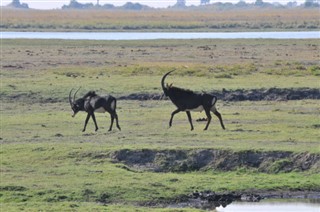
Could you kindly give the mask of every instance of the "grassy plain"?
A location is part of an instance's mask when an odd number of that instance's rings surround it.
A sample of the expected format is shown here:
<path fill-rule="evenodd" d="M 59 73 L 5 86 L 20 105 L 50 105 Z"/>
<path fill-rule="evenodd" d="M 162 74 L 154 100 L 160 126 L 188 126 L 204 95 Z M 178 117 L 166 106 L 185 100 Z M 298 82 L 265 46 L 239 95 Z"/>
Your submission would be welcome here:
<path fill-rule="evenodd" d="M 167 79 L 175 85 L 196 90 L 233 89 L 309 87 L 319 88 L 319 40 L 200 40 L 170 41 L 96 41 L 28 40 L 2 40 L 1 103 L 1 166 L 0 207 L 5 211 L 31 211 L 42 210 L 63 211 L 113 210 L 122 211 L 135 210 L 148 211 L 152 209 L 139 206 L 147 202 L 161 202 L 195 190 L 234 191 L 260 190 L 267 191 L 319 191 L 320 187 L 318 170 L 273 173 L 261 173 L 256 170 L 241 168 L 235 171 L 223 172 L 214 170 L 180 173 L 158 173 L 127 169 L 125 165 L 112 162 L 110 155 L 113 151 L 124 149 L 151 149 L 155 150 L 178 149 L 226 149 L 236 151 L 252 150 L 267 151 L 291 151 L 299 153 L 306 152 L 319 154 L 319 100 L 242 102 L 228 102 L 218 101 L 217 105 L 225 120 L 226 130 L 222 130 L 215 118 L 206 132 L 202 130 L 205 124 L 194 120 L 205 117 L 203 113 L 193 113 L 195 130 L 191 131 L 185 114 L 179 114 L 175 117 L 172 128 L 168 129 L 168 120 L 171 112 L 175 109 L 171 102 L 162 100 L 144 101 L 118 101 L 118 112 L 122 131 L 107 132 L 110 120 L 107 114 L 97 114 L 97 121 L 100 128 L 98 132 L 94 132 L 93 124 L 90 120 L 86 133 L 81 132 L 85 117 L 84 112 L 71 119 L 71 111 L 67 98 L 69 90 L 81 86 L 80 96 L 90 89 L 103 93 L 110 93 L 118 97 L 134 93 L 161 93 L 160 82 L 162 74 L 171 69 L 177 69 L 176 73 Z M 170 209 L 155 209 L 155 211 L 170 211 Z"/>
<path fill-rule="evenodd" d="M 1 30 L 18 31 L 96 31 L 256 31 L 301 30 L 315 30 L 320 28 L 320 24 L 319 20 L 320 16 L 317 8 L 311 9 L 298 8 L 292 9 L 266 9 L 258 8 L 250 9 L 218 10 L 211 8 L 204 10 L 162 10 L 140 11 L 95 10 L 53 10 L 49 11 L 33 10 L 22 10 L 2 9 L 2 17 Z"/>
<path fill-rule="evenodd" d="M 168 78 L 168 82 L 172 82 L 176 85 L 199 91 L 203 90 L 240 89 L 269 88 L 273 87 L 286 88 L 297 88 L 302 87 L 319 88 L 318 78 L 320 74 L 319 62 L 319 40 L 308 40 L 188 40 L 132 41 L 70 41 L 56 40 L 52 41 L 44 40 L 2 40 L 2 84 L 1 92 L 4 97 L 10 98 L 16 96 L 21 98 L 32 95 L 36 98 L 51 98 L 66 101 L 68 90 L 84 85 L 84 92 L 90 89 L 113 94 L 117 97 L 134 93 L 162 93 L 159 84 L 162 75 L 169 70 L 176 69 L 176 73 Z"/>

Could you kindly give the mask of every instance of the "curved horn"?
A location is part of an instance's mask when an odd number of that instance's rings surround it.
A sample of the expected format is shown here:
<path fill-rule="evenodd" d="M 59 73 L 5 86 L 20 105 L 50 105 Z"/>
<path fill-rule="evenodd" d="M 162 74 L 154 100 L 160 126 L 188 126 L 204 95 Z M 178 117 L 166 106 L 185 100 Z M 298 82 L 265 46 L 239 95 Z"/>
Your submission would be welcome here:
<path fill-rule="evenodd" d="M 71 98 L 71 93 L 72 95 L 73 88 L 72 88 L 69 93 L 69 102 L 72 107 L 72 102 L 73 102 Z"/>
<path fill-rule="evenodd" d="M 79 88 L 75 93 L 73 99 L 73 101 L 75 101 L 76 95 L 78 91 L 79 91 L 81 87 L 79 87 Z"/>
<path fill-rule="evenodd" d="M 176 70 L 171 70 L 173 71 L 170 71 L 163 76 L 161 82 L 161 83 L 163 90 L 165 90 L 165 86 L 164 82 L 166 77 L 171 73 Z"/>

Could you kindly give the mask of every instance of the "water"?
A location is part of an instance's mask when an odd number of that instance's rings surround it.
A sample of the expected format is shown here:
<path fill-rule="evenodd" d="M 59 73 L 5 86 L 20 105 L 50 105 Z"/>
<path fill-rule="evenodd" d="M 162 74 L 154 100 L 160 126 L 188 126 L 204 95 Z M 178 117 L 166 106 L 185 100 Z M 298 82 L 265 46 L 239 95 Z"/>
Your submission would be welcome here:
<path fill-rule="evenodd" d="M 282 212 L 286 211 L 295 212 L 320 212 L 320 203 L 319 199 L 265 199 L 258 202 L 236 201 L 226 205 L 226 207 L 215 207 L 216 203 L 210 203 L 206 201 L 200 201 L 197 199 L 195 200 L 191 200 L 188 202 L 178 203 L 172 204 L 166 207 L 173 209 L 176 208 L 196 208 L 206 210 L 213 210 L 219 212 L 278 212 Z"/>
<path fill-rule="evenodd" d="M 1 32 L 1 39 L 60 39 L 83 40 L 143 40 L 166 39 L 315 39 L 320 38 L 320 31 L 305 31 L 301 32 L 193 32 L 183 32 L 179 33 L 171 32 L 170 33 L 166 32 Z"/>
<path fill-rule="evenodd" d="M 235 202 L 231 204 L 224 208 L 220 207 L 215 209 L 218 212 L 258 212 L 282 212 L 286 211 L 295 212 L 319 212 L 320 210 L 320 204 L 313 203 L 297 202 L 267 202 L 262 201 L 258 203 L 247 203 Z"/>

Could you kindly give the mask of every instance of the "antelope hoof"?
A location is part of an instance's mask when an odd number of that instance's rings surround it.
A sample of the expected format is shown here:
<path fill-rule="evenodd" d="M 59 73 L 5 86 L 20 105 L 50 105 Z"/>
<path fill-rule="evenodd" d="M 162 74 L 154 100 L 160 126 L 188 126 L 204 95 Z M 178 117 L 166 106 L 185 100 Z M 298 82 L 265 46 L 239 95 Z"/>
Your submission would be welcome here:
<path fill-rule="evenodd" d="M 85 129 L 83 129 L 82 132 L 85 132 Z"/>
<path fill-rule="evenodd" d="M 108 131 L 110 131 L 108 132 L 112 131 L 111 127 Z"/>
<path fill-rule="evenodd" d="M 95 131 L 98 131 L 98 128 L 96 128 Z"/>

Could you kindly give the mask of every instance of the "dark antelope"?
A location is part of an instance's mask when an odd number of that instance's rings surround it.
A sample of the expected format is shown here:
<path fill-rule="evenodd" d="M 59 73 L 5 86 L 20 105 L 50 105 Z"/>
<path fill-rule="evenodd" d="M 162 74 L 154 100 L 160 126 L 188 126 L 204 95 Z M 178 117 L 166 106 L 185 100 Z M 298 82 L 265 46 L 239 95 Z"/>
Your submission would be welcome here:
<path fill-rule="evenodd" d="M 76 117 L 75 116 L 79 111 L 83 111 L 87 112 L 87 116 L 85 122 L 84 128 L 83 129 L 83 133 L 86 129 L 86 126 L 91 116 L 93 120 L 95 125 L 95 132 L 96 130 L 97 132 L 98 128 L 96 121 L 94 112 L 101 113 L 103 113 L 108 112 L 111 116 L 111 124 L 109 130 L 111 132 L 114 120 L 115 118 L 116 120 L 116 125 L 119 130 L 121 130 L 121 129 L 118 122 L 118 117 L 116 111 L 116 100 L 113 96 L 109 95 L 105 96 L 99 96 L 93 91 L 88 92 L 88 93 L 81 98 L 75 100 L 76 96 L 76 95 L 80 88 L 74 93 L 74 96 L 72 100 L 71 96 L 72 92 L 72 88 L 69 94 L 69 102 L 73 111 L 73 113 L 72 117 Z"/>
<path fill-rule="evenodd" d="M 172 86 L 173 85 L 165 85 L 165 79 L 173 70 L 164 75 L 161 81 L 162 88 L 164 92 L 164 95 L 169 97 L 172 102 L 177 108 L 176 110 L 172 112 L 171 117 L 169 123 L 169 127 L 172 127 L 172 122 L 174 115 L 182 111 L 186 112 L 192 130 L 194 129 L 193 125 L 190 111 L 196 111 L 200 112 L 204 110 L 206 114 L 207 118 L 207 122 L 206 126 L 203 130 L 207 130 L 212 118 L 210 112 L 212 112 L 219 118 L 220 122 L 222 128 L 225 129 L 221 115 L 217 110 L 215 106 L 216 100 L 217 102 L 217 97 L 213 95 L 205 93 L 196 93 L 192 91 Z"/>

